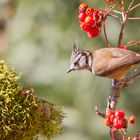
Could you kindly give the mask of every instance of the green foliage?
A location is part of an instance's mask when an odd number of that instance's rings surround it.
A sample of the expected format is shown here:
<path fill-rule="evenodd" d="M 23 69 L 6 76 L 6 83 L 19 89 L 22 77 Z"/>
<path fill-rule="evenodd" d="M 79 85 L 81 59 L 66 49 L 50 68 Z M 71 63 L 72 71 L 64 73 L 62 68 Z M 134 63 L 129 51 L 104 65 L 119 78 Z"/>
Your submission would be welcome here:
<path fill-rule="evenodd" d="M 55 106 L 50 103 L 46 101 L 43 101 L 37 98 L 38 97 L 34 94 L 34 90 L 31 88 L 27 88 L 21 87 L 19 83 L 20 77 L 15 72 L 13 68 L 9 69 L 5 63 L 4 61 L 0 61 L 0 115 L 0 139 L 3 140 L 31 140 L 37 134 L 42 134 L 46 136 L 50 139 L 54 134 L 59 133 L 60 129 L 60 125 L 63 118 L 63 114 L 61 110 L 60 109 L 58 110 Z"/>

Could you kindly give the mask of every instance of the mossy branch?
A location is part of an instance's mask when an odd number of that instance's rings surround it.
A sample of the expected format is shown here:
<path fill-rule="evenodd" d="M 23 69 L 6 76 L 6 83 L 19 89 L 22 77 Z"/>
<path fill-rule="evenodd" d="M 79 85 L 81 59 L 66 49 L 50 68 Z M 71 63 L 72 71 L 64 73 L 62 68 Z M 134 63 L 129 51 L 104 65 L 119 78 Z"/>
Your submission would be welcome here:
<path fill-rule="evenodd" d="M 49 140 L 53 136 L 61 131 L 61 123 L 64 116 L 64 115 L 61 109 L 53 104 L 47 101 L 42 100 L 37 97 L 33 88 L 30 87 L 26 88 L 21 86 L 19 82 L 21 75 L 17 75 L 13 68 L 9 68 L 4 61 L 0 61 L 0 115 L 1 113 L 0 120 L 0 139 L 3 140 L 32 140 L 35 135 L 40 134 L 45 135 Z"/>

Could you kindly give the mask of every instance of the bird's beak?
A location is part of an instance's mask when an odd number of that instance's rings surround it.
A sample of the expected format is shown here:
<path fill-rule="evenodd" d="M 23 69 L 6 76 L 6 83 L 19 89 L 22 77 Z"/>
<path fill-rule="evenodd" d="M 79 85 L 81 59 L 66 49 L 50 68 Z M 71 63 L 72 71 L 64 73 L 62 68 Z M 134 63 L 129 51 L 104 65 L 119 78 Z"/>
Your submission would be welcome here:
<path fill-rule="evenodd" d="M 70 69 L 66 72 L 69 73 L 74 70 L 72 69 Z"/>

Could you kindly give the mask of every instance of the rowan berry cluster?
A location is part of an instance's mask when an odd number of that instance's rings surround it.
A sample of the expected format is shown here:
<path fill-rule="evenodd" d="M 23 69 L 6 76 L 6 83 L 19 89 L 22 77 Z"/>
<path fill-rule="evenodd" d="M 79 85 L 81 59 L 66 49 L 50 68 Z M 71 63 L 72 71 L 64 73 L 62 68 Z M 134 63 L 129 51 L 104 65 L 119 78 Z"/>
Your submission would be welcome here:
<path fill-rule="evenodd" d="M 116 111 L 116 112 L 112 110 L 110 110 L 108 111 L 106 116 L 106 120 L 105 124 L 108 126 L 115 128 L 113 129 L 118 129 L 127 128 L 128 127 L 128 123 L 134 124 L 135 122 L 135 118 L 132 114 L 132 116 L 130 116 L 129 120 L 125 117 L 125 113 L 121 110 L 120 109 Z"/>
<path fill-rule="evenodd" d="M 100 11 L 93 9 L 95 8 L 89 7 L 88 6 L 86 3 L 82 3 L 79 7 L 79 16 L 80 28 L 86 32 L 87 32 L 88 37 L 89 37 L 93 38 L 98 36 L 100 33 L 101 27 L 102 25 L 100 21 L 99 22 L 100 16 Z"/>

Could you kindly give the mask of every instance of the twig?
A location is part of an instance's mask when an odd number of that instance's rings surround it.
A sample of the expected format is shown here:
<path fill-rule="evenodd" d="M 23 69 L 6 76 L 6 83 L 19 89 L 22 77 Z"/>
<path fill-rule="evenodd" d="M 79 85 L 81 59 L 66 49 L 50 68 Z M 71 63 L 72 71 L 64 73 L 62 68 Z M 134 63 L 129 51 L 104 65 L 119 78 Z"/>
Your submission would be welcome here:
<path fill-rule="evenodd" d="M 135 0 L 132 0 L 128 7 L 128 11 L 130 9 L 133 4 Z"/>
<path fill-rule="evenodd" d="M 108 16 L 110 16 L 118 20 L 119 20 L 121 19 L 117 16 L 113 14 L 109 13 Z"/>
<path fill-rule="evenodd" d="M 103 118 L 105 118 L 106 115 L 105 114 L 100 112 L 96 106 L 95 109 L 96 114 Z"/>
<path fill-rule="evenodd" d="M 140 72 L 134 72 L 129 76 L 127 77 L 125 81 L 126 81 L 126 83 L 140 76 Z"/>
<path fill-rule="evenodd" d="M 115 10 L 113 10 L 113 12 L 118 14 L 122 14 L 122 12 Z"/>
<path fill-rule="evenodd" d="M 131 20 L 140 20 L 140 17 L 138 17 L 132 18 L 130 17 L 126 19 Z"/>
<path fill-rule="evenodd" d="M 140 6 L 140 3 L 136 5 L 129 9 L 127 12 L 129 12 Z"/>
<path fill-rule="evenodd" d="M 112 11 L 115 6 L 116 5 L 113 5 L 109 6 L 105 8 L 106 14 L 106 15 Z"/>
<path fill-rule="evenodd" d="M 127 131 L 126 129 L 123 135 L 123 140 L 126 140 L 127 136 Z"/>

